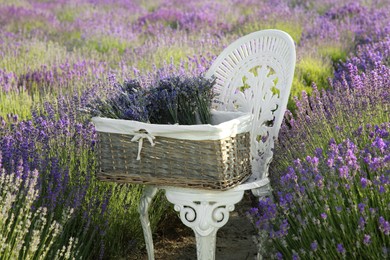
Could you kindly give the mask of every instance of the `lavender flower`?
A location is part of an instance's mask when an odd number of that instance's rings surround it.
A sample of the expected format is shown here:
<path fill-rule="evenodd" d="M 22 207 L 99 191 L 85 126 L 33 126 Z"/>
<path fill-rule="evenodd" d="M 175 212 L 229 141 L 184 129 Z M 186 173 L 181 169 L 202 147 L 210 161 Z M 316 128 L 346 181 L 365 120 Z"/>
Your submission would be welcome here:
<path fill-rule="evenodd" d="M 344 248 L 342 243 L 338 243 L 340 244 L 337 244 L 337 251 L 341 254 L 345 254 L 346 251 L 345 248 Z"/>
<path fill-rule="evenodd" d="M 369 245 L 371 242 L 371 236 L 366 234 L 364 235 L 363 244 L 365 245 Z"/>
<path fill-rule="evenodd" d="M 363 177 L 360 179 L 360 181 L 362 188 L 366 188 L 369 183 L 369 180 Z"/>
<path fill-rule="evenodd" d="M 349 170 L 348 166 L 343 166 L 339 168 L 339 174 L 341 178 L 348 179 L 349 175 Z"/>
<path fill-rule="evenodd" d="M 317 241 L 315 241 L 311 243 L 310 246 L 311 250 L 315 252 L 315 250 L 316 252 L 318 248 L 318 244 Z"/>
<path fill-rule="evenodd" d="M 364 230 L 366 223 L 365 219 L 363 219 L 365 218 L 361 216 L 359 219 L 358 226 L 360 230 Z"/>
<path fill-rule="evenodd" d="M 390 233 L 390 223 L 388 221 L 387 222 L 383 216 L 380 216 L 379 219 L 379 227 L 380 231 L 386 235 L 389 235 Z"/>
<path fill-rule="evenodd" d="M 359 203 L 358 206 L 359 212 L 362 213 L 364 212 L 366 206 L 367 205 L 363 203 Z"/>

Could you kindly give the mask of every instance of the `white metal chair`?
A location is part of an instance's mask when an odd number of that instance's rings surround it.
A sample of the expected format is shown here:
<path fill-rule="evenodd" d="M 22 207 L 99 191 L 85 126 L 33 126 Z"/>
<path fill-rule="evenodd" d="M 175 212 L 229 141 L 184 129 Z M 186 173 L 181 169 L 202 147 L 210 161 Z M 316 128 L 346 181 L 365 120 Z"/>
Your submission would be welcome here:
<path fill-rule="evenodd" d="M 260 197 L 270 194 L 271 189 L 268 177 L 268 169 L 273 156 L 274 142 L 277 138 L 286 108 L 292 83 L 296 58 L 294 41 L 287 33 L 278 30 L 263 30 L 241 37 L 230 45 L 219 55 L 210 68 L 206 75 L 207 77 L 216 76 L 215 92 L 216 92 L 215 108 L 219 110 L 250 112 L 254 115 L 251 133 L 252 176 L 244 183 L 226 191 L 219 191 L 169 187 L 146 186 L 139 206 L 140 218 L 142 223 L 149 260 L 154 259 L 154 253 L 152 237 L 148 215 L 148 208 L 151 201 L 158 189 L 164 189 L 167 200 L 174 204 L 174 209 L 180 213 L 180 217 L 183 223 L 194 230 L 196 237 L 198 259 L 215 259 L 216 234 L 219 228 L 227 223 L 230 211 L 234 210 L 234 205 L 242 199 L 245 190 L 251 190 L 254 195 Z"/>

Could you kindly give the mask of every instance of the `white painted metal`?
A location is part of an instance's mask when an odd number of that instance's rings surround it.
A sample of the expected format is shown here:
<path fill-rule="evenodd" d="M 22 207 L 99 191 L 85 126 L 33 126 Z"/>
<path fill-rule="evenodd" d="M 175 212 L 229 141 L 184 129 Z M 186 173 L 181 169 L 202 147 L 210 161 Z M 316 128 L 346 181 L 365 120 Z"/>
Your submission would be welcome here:
<path fill-rule="evenodd" d="M 234 204 L 238 203 L 242 199 L 244 191 L 208 191 L 192 189 L 183 189 L 167 187 L 165 189 L 167 200 L 174 204 L 174 209 L 180 213 L 180 218 L 185 225 L 193 229 L 196 235 L 197 251 L 197 255 L 198 259 L 212 260 L 215 259 L 216 235 L 219 228 L 226 224 L 229 218 L 229 212 L 234 210 Z"/>
<path fill-rule="evenodd" d="M 240 201 L 245 190 L 252 190 L 253 194 L 259 197 L 268 195 L 271 190 L 268 174 L 268 169 L 273 156 L 274 143 L 277 138 L 286 108 L 294 74 L 296 56 L 294 43 L 292 39 L 287 33 L 277 30 L 264 30 L 249 34 L 237 40 L 227 47 L 216 59 L 205 77 L 216 77 L 216 85 L 215 90 L 217 95 L 214 104 L 216 109 L 224 111 L 239 111 L 252 113 L 254 117 L 251 130 L 252 175 L 246 182 L 227 191 L 210 191 L 195 189 L 187 189 L 172 187 L 158 187 L 166 190 L 167 199 L 175 205 L 175 210 L 179 211 L 182 222 L 196 231 L 198 259 L 215 259 L 215 240 L 217 230 L 227 222 L 230 211 L 234 209 L 234 204 Z M 149 252 L 153 247 L 148 221 L 145 220 L 149 203 L 141 202 L 143 208 L 141 217 L 145 235 L 150 260 L 154 259 L 153 252 Z M 150 201 L 152 192 L 147 187 L 143 200 Z"/>
<path fill-rule="evenodd" d="M 151 229 L 148 214 L 148 210 L 151 202 L 153 198 L 156 194 L 158 190 L 155 186 L 151 186 L 149 185 L 144 187 L 143 193 L 140 202 L 139 206 L 138 211 L 140 215 L 140 219 L 143 230 L 144 237 L 149 260 L 154 260 L 154 248 Z"/>

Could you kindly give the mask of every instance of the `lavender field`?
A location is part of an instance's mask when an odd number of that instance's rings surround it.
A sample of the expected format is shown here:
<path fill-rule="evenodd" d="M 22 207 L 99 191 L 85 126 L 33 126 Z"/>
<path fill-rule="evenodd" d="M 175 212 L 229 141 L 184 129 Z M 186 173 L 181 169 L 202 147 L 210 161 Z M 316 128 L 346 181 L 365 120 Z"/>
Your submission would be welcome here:
<path fill-rule="evenodd" d="M 274 197 L 259 201 L 258 207 L 248 208 L 248 219 L 256 227 L 258 252 L 267 259 L 390 259 L 390 2 L 386 0 L 205 0 L 191 1 L 169 0 L 56 0 L 0 0 L 0 259 L 125 259 L 144 249 L 144 244 L 137 209 L 142 190 L 142 185 L 125 185 L 99 182 L 96 178 L 96 132 L 85 109 L 98 97 L 107 97 L 115 85 L 131 79 L 137 79 L 145 82 L 171 75 L 201 75 L 224 48 L 235 39 L 254 31 L 271 28 L 283 30 L 290 34 L 296 43 L 297 61 L 292 92 L 270 173 Z M 161 194 L 155 199 L 151 211 L 152 228 L 156 230 L 164 217 L 173 212 Z"/>

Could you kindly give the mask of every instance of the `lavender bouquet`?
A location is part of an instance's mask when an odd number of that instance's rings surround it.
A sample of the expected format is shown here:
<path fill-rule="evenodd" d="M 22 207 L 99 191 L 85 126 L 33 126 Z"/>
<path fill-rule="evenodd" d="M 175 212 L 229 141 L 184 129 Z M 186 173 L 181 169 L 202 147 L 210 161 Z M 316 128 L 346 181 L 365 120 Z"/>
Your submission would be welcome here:
<path fill-rule="evenodd" d="M 213 87 L 215 80 L 206 78 L 202 76 L 184 77 L 186 76 L 173 76 L 157 79 L 147 86 L 142 86 L 140 82 L 136 80 L 129 80 L 121 84 L 115 82 L 112 93 L 105 99 L 96 99 L 93 104 L 88 104 L 88 109 L 93 116 L 97 116 L 116 119 L 123 119 L 155 124 L 176 124 L 183 125 L 206 124 L 210 124 L 210 110 L 212 99 L 214 98 Z"/>

